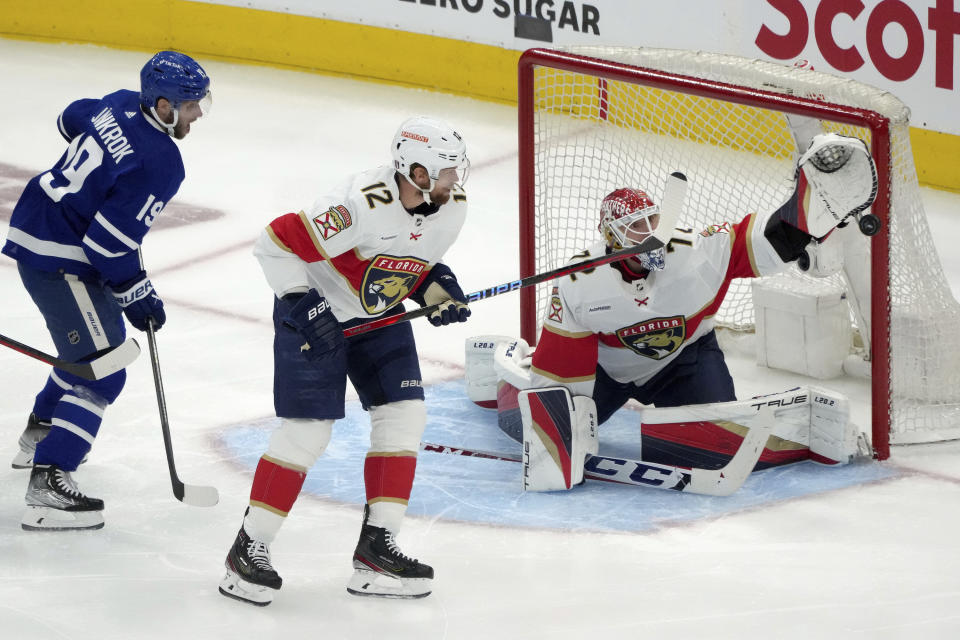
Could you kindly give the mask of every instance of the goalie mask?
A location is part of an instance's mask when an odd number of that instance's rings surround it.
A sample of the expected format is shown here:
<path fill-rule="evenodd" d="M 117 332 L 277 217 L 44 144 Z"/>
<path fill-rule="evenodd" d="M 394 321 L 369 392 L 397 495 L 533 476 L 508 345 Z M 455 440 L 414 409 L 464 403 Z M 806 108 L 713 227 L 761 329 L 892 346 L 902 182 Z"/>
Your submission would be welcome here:
<path fill-rule="evenodd" d="M 454 182 L 462 187 L 467 181 L 470 164 L 466 154 L 466 146 L 459 133 L 443 121 L 425 116 L 418 116 L 406 120 L 397 131 L 392 142 L 391 151 L 396 171 L 403 175 L 405 179 L 423 193 L 426 200 L 430 202 L 429 193 L 435 189 L 442 170 L 449 168 L 456 169 L 458 179 Z M 429 175 L 430 185 L 428 189 L 424 189 L 415 183 L 410 175 L 411 169 L 415 165 L 422 165 Z"/>
<path fill-rule="evenodd" d="M 601 219 L 598 228 L 610 248 L 617 250 L 639 244 L 653 235 L 659 221 L 659 207 L 642 189 L 622 188 L 609 193 L 603 200 L 601 206 Z M 649 271 L 662 270 L 665 264 L 665 248 L 661 247 L 635 256 L 643 268 Z"/>

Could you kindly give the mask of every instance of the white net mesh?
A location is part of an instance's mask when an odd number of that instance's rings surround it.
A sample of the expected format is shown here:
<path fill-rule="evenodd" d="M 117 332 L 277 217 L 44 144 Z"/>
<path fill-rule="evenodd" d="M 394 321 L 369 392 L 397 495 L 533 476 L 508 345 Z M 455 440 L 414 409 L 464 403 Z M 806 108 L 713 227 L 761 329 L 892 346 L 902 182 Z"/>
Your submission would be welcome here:
<path fill-rule="evenodd" d="M 665 177 L 676 169 L 688 175 L 690 188 L 680 225 L 697 229 L 726 221 L 737 221 L 748 212 L 774 209 L 790 194 L 797 148 L 783 113 L 774 108 L 760 108 L 537 65 L 532 96 L 534 116 L 533 127 L 536 273 L 555 268 L 598 239 L 599 203 L 613 189 L 625 186 L 640 187 L 660 201 Z M 891 132 L 890 327 L 891 442 L 917 442 L 960 437 L 960 308 L 948 288 L 924 215 L 909 141 L 909 109 L 893 95 L 851 80 L 765 62 L 700 52 L 579 46 L 563 52 L 734 85 L 871 110 L 889 119 Z M 716 318 L 721 325 L 741 330 L 752 330 L 753 312 L 749 281 L 734 282 Z M 825 121 L 823 128 L 870 141 L 871 130 Z M 549 283 L 537 290 L 536 318 L 542 318 Z M 793 267 L 795 278 L 807 278 Z"/>

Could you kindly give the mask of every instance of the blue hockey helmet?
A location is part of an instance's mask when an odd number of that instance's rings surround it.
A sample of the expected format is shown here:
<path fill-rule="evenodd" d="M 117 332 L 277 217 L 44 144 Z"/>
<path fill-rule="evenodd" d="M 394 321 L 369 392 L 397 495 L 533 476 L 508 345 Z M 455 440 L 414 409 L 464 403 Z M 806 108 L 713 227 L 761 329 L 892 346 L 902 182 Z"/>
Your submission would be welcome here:
<path fill-rule="evenodd" d="M 141 71 L 140 103 L 148 110 L 155 107 L 158 99 L 162 97 L 170 101 L 175 110 L 184 101 L 205 99 L 209 92 L 210 80 L 203 68 L 189 56 L 175 51 L 161 51 L 153 56 L 144 66 Z"/>

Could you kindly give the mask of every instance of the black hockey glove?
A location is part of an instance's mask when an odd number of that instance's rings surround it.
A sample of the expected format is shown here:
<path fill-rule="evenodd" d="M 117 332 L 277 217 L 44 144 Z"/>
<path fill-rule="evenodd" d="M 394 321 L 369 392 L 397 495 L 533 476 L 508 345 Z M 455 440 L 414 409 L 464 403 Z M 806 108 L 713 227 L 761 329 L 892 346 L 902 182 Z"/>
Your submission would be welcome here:
<path fill-rule="evenodd" d="M 435 326 L 447 325 L 451 323 L 466 322 L 471 313 L 467 304 L 467 300 L 450 268 L 442 263 L 437 263 L 431 270 L 428 275 L 418 288 L 409 297 L 422 306 L 440 305 L 439 309 L 428 316 L 428 320 Z"/>
<path fill-rule="evenodd" d="M 122 283 L 116 285 L 108 283 L 115 299 L 122 308 L 123 312 L 132 326 L 141 331 L 147 331 L 147 319 L 153 317 L 153 330 L 159 330 L 165 322 L 165 314 L 162 301 L 156 293 L 145 271 L 141 270 L 136 276 Z"/>
<path fill-rule="evenodd" d="M 307 294 L 287 294 L 282 300 L 292 305 L 287 314 L 282 317 L 283 324 L 297 332 L 305 339 L 306 344 L 300 349 L 307 359 L 313 361 L 338 354 L 345 346 L 345 338 L 339 323 L 331 311 L 329 303 L 315 289 L 311 289 Z"/>

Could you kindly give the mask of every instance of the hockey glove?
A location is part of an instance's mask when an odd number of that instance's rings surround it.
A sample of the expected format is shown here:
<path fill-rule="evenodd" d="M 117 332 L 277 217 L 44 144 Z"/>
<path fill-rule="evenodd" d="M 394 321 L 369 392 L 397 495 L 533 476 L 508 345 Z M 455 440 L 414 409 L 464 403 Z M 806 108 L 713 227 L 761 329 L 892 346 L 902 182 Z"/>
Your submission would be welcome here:
<path fill-rule="evenodd" d="M 308 360 L 314 361 L 337 354 L 345 348 L 345 338 L 339 323 L 333 314 L 327 301 L 316 289 L 311 289 L 307 294 L 289 294 L 282 299 L 293 306 L 282 319 L 283 324 L 297 332 L 307 341 L 301 350 Z"/>
<path fill-rule="evenodd" d="M 460 322 L 466 322 L 471 313 L 467 304 L 467 300 L 449 267 L 441 263 L 437 263 L 431 270 L 423 282 L 410 297 L 422 306 L 440 305 L 437 311 L 430 314 L 428 318 L 432 325 L 437 326 Z"/>
<path fill-rule="evenodd" d="M 166 319 L 162 301 L 156 293 L 145 271 L 141 270 L 137 275 L 125 282 L 116 285 L 108 284 L 117 302 L 122 308 L 123 312 L 132 326 L 141 331 L 147 331 L 147 318 L 153 318 L 153 327 L 155 331 L 162 327 Z"/>

